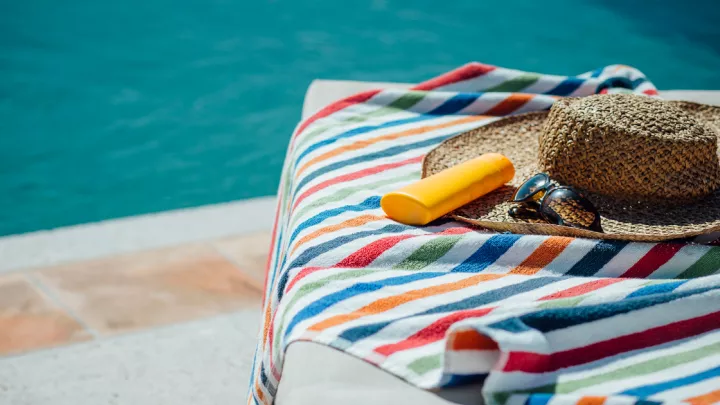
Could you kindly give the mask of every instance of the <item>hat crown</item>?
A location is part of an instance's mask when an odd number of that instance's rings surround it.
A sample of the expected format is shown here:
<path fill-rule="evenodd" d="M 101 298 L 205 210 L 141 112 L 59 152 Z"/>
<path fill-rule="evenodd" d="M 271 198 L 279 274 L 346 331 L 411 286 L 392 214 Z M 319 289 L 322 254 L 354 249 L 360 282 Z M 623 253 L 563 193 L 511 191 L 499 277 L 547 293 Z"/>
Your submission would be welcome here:
<path fill-rule="evenodd" d="M 681 202 L 708 195 L 720 186 L 720 165 L 718 161 L 718 140 L 715 131 L 673 104 L 654 98 L 625 94 L 616 94 L 563 99 L 555 102 L 541 131 L 539 142 L 539 167 L 558 181 L 591 192 L 633 201 L 649 201 Z"/>

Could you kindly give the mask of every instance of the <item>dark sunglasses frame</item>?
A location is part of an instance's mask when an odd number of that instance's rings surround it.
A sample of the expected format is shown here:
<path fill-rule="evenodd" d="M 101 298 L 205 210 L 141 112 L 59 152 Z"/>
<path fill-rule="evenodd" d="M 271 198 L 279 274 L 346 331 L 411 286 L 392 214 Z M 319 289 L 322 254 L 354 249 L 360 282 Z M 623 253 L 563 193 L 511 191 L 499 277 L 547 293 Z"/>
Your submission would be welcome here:
<path fill-rule="evenodd" d="M 518 188 L 511 201 L 522 205 L 519 207 L 513 207 L 509 210 L 508 214 L 514 217 L 529 217 L 540 218 L 549 223 L 559 225 L 591 230 L 597 232 L 603 232 L 600 221 L 600 216 L 597 210 L 592 203 L 573 187 L 567 186 L 557 186 L 553 184 L 549 176 L 544 173 L 540 173 L 531 177 Z M 549 206 L 553 199 L 553 194 L 564 190 L 568 193 L 574 194 L 573 199 L 581 203 L 585 209 L 593 214 L 595 218 L 590 226 L 586 227 L 573 224 L 568 222 Z M 537 188 L 523 198 L 518 199 L 518 194 L 527 183 L 539 178 L 544 181 Z M 543 191 L 544 195 L 537 201 L 536 196 Z"/>

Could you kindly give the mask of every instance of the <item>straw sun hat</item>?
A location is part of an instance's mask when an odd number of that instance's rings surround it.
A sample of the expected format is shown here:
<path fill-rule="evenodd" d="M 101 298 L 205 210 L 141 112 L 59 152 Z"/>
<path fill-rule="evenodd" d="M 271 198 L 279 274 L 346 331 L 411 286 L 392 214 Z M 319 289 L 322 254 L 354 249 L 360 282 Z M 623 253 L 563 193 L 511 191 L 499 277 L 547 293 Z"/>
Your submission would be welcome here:
<path fill-rule="evenodd" d="M 423 162 L 423 178 L 483 154 L 493 152 L 507 156 L 515 166 L 516 174 L 510 183 L 450 213 L 455 219 L 498 231 L 611 239 L 655 241 L 687 237 L 720 230 L 720 167 L 719 160 L 720 124 L 720 108 L 688 102 L 664 101 L 648 97 L 624 94 L 559 99 L 549 111 L 523 114 L 505 118 L 446 140 L 427 154 Z M 515 204 L 509 202 L 518 186 L 536 173 L 547 173 L 553 181 L 578 189 L 595 205 L 601 217 L 603 233 L 582 229 L 549 224 L 543 221 L 517 219 L 510 216 L 507 211 Z"/>

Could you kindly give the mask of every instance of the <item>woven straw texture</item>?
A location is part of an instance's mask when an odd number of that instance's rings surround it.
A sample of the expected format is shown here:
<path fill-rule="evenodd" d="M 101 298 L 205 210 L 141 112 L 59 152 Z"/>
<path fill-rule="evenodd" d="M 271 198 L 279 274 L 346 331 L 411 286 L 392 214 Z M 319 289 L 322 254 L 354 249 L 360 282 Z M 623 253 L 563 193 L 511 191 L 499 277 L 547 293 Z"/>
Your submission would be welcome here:
<path fill-rule="evenodd" d="M 666 115 L 661 118 L 678 124 L 681 136 L 670 135 L 670 130 L 664 129 L 653 135 L 646 134 L 656 124 L 634 131 L 632 138 L 645 142 L 640 145 L 632 145 L 625 140 L 604 138 L 604 143 L 597 143 L 606 153 L 615 157 L 609 159 L 594 152 L 587 167 L 570 166 L 557 156 L 544 161 L 545 167 L 540 166 L 539 152 L 555 148 L 547 139 L 540 143 L 545 126 L 556 127 L 561 125 L 549 119 L 553 113 L 541 112 L 523 114 L 503 119 L 448 139 L 427 154 L 423 162 L 423 178 L 485 153 L 494 152 L 504 154 L 513 162 L 516 170 L 515 178 L 507 185 L 455 211 L 450 215 L 455 219 L 494 230 L 528 234 L 539 234 L 642 241 L 660 241 L 694 236 L 720 229 L 720 192 L 717 188 L 719 149 L 717 133 L 720 133 L 720 108 L 687 102 L 660 102 L 670 105 L 670 110 L 676 110 L 682 118 L 672 118 Z M 506 212 L 514 205 L 508 202 L 518 186 L 531 176 L 545 170 L 551 171 L 551 177 L 583 189 L 600 212 L 604 233 L 548 224 L 543 221 L 528 221 L 510 217 Z M 644 202 L 626 200 L 637 197 L 632 187 L 622 188 L 617 184 L 602 184 L 619 178 L 642 186 Z M 661 158 L 677 163 L 680 155 L 694 165 L 690 170 L 673 172 L 667 168 L 672 164 L 655 164 Z M 660 203 L 651 199 L 659 199 L 662 193 L 671 196 L 677 201 L 680 197 L 706 195 L 699 200 L 681 205 L 667 204 L 667 197 Z M 645 164 L 641 175 L 636 178 L 627 173 L 637 165 L 626 160 L 637 159 Z M 626 199 L 608 197 L 597 193 L 615 194 Z M 563 104 L 563 112 L 579 98 Z M 576 161 L 582 160 L 581 152 L 576 151 Z M 566 133 L 577 135 L 577 131 L 562 129 Z M 624 121 L 616 120 L 612 125 L 621 126 Z M 711 148 L 707 147 L 707 138 L 712 140 Z M 685 119 L 685 114 L 698 120 Z M 625 115 L 625 119 L 632 119 L 632 115 Z M 672 150 L 673 155 L 662 154 Z M 689 191 L 687 184 L 693 184 Z M 701 177 L 701 181 L 691 176 Z"/>
<path fill-rule="evenodd" d="M 717 151 L 717 136 L 713 130 L 676 105 L 659 99 L 627 94 L 617 94 L 563 99 L 553 105 L 540 136 L 539 163 L 541 169 L 559 182 L 575 186 L 584 190 L 630 201 L 682 202 L 706 196 L 716 190 L 720 184 L 720 174 Z"/>

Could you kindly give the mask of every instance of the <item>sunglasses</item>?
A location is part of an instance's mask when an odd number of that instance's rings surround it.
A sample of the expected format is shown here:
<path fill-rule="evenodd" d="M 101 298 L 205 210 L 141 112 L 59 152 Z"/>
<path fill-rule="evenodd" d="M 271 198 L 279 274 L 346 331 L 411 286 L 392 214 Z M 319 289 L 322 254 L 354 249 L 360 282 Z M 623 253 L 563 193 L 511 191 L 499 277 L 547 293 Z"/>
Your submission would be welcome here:
<path fill-rule="evenodd" d="M 541 173 L 533 176 L 519 187 L 510 201 L 519 204 L 510 209 L 508 214 L 514 218 L 531 219 L 541 219 L 549 223 L 553 224 L 590 230 L 598 232 L 603 232 L 600 222 L 600 215 L 592 203 L 576 190 L 567 186 L 555 186 L 547 174 Z"/>

